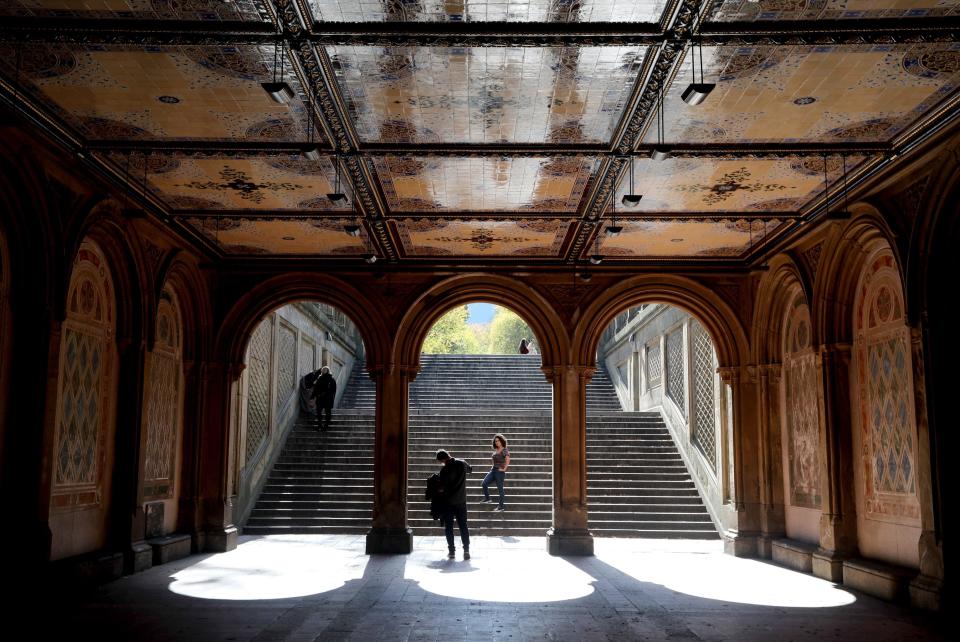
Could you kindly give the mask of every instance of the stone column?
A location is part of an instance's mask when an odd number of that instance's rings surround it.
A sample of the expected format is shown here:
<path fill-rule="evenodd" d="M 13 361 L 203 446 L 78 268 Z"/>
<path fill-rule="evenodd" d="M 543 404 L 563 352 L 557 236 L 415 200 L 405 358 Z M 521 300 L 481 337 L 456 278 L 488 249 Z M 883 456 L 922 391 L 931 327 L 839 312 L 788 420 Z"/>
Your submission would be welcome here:
<path fill-rule="evenodd" d="M 217 552 L 232 550 L 237 546 L 238 530 L 233 522 L 233 460 L 235 456 L 233 429 L 237 415 L 235 407 L 237 385 L 244 367 L 242 363 L 209 362 L 202 371 L 201 381 L 206 393 L 206 404 L 199 442 L 198 501 L 199 550 Z"/>
<path fill-rule="evenodd" d="M 925 364 L 923 349 L 923 336 L 920 327 L 910 327 L 910 333 L 917 435 L 916 467 L 915 471 L 922 529 L 918 544 L 919 548 L 920 574 L 910 584 L 911 603 L 915 606 L 931 610 L 939 610 L 944 576 L 943 553 L 934 512 L 932 461 L 930 445 L 931 438 L 927 410 Z"/>
<path fill-rule="evenodd" d="M 201 427 L 203 415 L 205 388 L 203 383 L 202 364 L 192 360 L 184 360 L 183 365 L 184 378 L 183 389 L 183 433 L 181 445 L 181 469 L 179 489 L 177 531 L 190 534 L 193 540 L 192 545 L 195 553 L 198 549 L 199 520 L 198 483 L 200 467 L 200 451 Z"/>
<path fill-rule="evenodd" d="M 418 373 L 414 367 L 389 365 L 374 368 L 371 373 L 376 383 L 376 406 L 374 460 L 374 495 L 373 524 L 366 537 L 366 554 L 407 554 L 413 551 L 413 534 L 406 522 L 408 410 L 408 396 L 409 384 Z"/>
<path fill-rule="evenodd" d="M 580 366 L 564 365 L 543 369 L 553 384 L 553 475 L 554 515 L 553 527 L 547 532 L 547 551 L 553 555 L 593 555 L 593 539 L 588 529 L 586 481 L 586 386 L 596 369 Z"/>
<path fill-rule="evenodd" d="M 759 436 L 758 463 L 760 475 L 761 533 L 758 543 L 758 554 L 762 557 L 770 559 L 772 555 L 772 541 L 785 535 L 785 518 L 781 442 L 780 389 L 781 364 L 767 364 L 756 367 L 758 393 L 758 420 Z"/>
<path fill-rule="evenodd" d="M 721 393 L 723 426 L 721 431 L 723 452 L 721 474 L 723 478 L 724 509 L 722 515 L 724 528 L 725 552 L 740 557 L 749 557 L 757 554 L 760 526 L 759 473 L 756 458 L 747 456 L 758 452 L 759 446 L 755 419 L 758 415 L 756 384 L 744 382 L 739 367 L 723 367 L 718 369 L 722 385 Z"/>
<path fill-rule="evenodd" d="M 842 581 L 842 562 L 857 553 L 857 531 L 853 466 L 851 401 L 850 394 L 850 370 L 851 348 L 849 344 L 822 345 L 816 359 L 820 391 L 820 424 L 823 429 L 820 436 L 821 462 L 822 513 L 820 524 L 820 546 L 813 554 L 813 573 L 819 577 L 836 582 Z"/>

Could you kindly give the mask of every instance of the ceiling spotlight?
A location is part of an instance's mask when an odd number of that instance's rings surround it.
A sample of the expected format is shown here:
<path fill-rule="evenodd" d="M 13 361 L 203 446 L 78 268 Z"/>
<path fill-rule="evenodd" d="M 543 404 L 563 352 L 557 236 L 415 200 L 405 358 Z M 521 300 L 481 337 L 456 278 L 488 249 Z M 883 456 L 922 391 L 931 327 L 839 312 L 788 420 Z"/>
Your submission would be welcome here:
<path fill-rule="evenodd" d="M 602 263 L 603 259 L 603 256 L 599 254 L 594 254 L 589 257 L 589 259 L 590 263 L 594 265 L 598 265 Z"/>
<path fill-rule="evenodd" d="M 592 279 L 592 275 L 589 272 L 585 271 L 580 274 L 581 281 L 588 282 Z"/>
<path fill-rule="evenodd" d="M 634 207 L 638 205 L 642 199 L 642 195 L 636 194 L 624 194 L 621 200 L 622 204 L 627 207 Z"/>
<path fill-rule="evenodd" d="M 333 192 L 327 194 L 327 197 L 331 202 L 336 203 L 347 201 L 346 195 L 341 191 L 340 184 L 340 168 L 339 157 L 335 157 L 333 162 L 335 171 L 335 184 Z"/>
<path fill-rule="evenodd" d="M 710 94 L 715 87 L 715 83 L 690 83 L 681 95 L 682 100 L 690 106 L 699 105 Z"/>
<path fill-rule="evenodd" d="M 333 192 L 326 195 L 328 199 L 332 202 L 336 203 L 346 201 L 347 198 L 345 194 L 341 192 Z"/>
<path fill-rule="evenodd" d="M 319 161 L 322 157 L 321 151 L 318 146 L 313 145 L 309 145 L 301 148 L 301 154 L 304 159 L 310 161 Z"/>
<path fill-rule="evenodd" d="M 611 225 L 606 227 L 606 232 L 609 237 L 617 237 L 623 231 L 623 227 L 619 225 Z"/>
<path fill-rule="evenodd" d="M 286 104 L 294 97 L 294 93 L 289 84 L 283 81 L 277 82 L 267 82 L 261 83 L 262 87 L 273 101 L 280 104 Z"/>
<path fill-rule="evenodd" d="M 364 259 L 368 264 L 372 264 L 376 262 L 377 261 L 377 257 L 374 253 L 364 254 Z"/>
<path fill-rule="evenodd" d="M 652 160 L 661 161 L 668 159 L 671 155 L 672 148 L 666 145 L 659 144 L 654 146 L 650 153 L 650 157 Z"/>
<path fill-rule="evenodd" d="M 360 226 L 356 224 L 346 224 L 343 228 L 348 235 L 356 237 L 360 236 Z"/>

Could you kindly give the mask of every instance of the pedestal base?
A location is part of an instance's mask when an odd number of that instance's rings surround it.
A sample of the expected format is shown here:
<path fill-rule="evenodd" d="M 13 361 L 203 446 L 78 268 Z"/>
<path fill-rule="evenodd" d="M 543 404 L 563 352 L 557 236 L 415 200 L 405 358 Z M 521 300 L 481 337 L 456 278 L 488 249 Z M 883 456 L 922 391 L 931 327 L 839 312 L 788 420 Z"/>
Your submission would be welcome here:
<path fill-rule="evenodd" d="M 125 555 L 125 569 L 127 573 L 137 573 L 151 568 L 153 564 L 153 555 L 151 546 L 143 541 L 132 543 L 130 548 Z"/>
<path fill-rule="evenodd" d="M 592 535 L 585 529 L 570 530 L 550 529 L 547 533 L 547 550 L 550 555 L 561 556 L 594 556 L 594 543 Z"/>
<path fill-rule="evenodd" d="M 373 528 L 366 534 L 366 554 L 410 554 L 413 549 L 413 539 L 412 530 L 408 528 Z"/>
<path fill-rule="evenodd" d="M 811 561 L 812 569 L 812 573 L 817 577 L 828 580 L 835 583 L 839 583 L 843 582 L 843 562 L 850 556 L 833 551 L 826 550 L 821 548 L 813 552 Z"/>
<path fill-rule="evenodd" d="M 724 542 L 724 553 L 739 557 L 746 557 L 744 558 L 756 557 L 758 553 L 758 536 L 753 534 L 747 535 L 729 531 L 722 535 Z"/>
<path fill-rule="evenodd" d="M 238 543 L 239 531 L 234 525 L 220 530 L 208 530 L 203 532 L 202 537 L 202 545 L 201 549 L 205 552 L 226 552 L 236 549 Z"/>
<path fill-rule="evenodd" d="M 917 608 L 933 611 L 939 611 L 941 603 L 941 595 L 943 584 L 941 579 L 919 574 L 910 584 L 909 591 L 911 605 Z"/>

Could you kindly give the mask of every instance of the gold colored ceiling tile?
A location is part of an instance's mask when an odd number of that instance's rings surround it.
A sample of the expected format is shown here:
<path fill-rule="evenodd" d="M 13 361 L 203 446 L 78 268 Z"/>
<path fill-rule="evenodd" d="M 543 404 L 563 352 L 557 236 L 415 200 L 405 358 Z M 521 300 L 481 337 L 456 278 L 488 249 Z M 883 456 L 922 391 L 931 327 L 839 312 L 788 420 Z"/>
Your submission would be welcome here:
<path fill-rule="evenodd" d="M 789 20 L 847 20 L 958 15 L 960 4 L 957 0 L 795 0 L 791 1 L 773 0 L 718 0 L 709 19 L 717 21 L 766 21 Z"/>
<path fill-rule="evenodd" d="M 647 48 L 643 47 L 417 47 L 338 46 L 326 48 L 347 103 L 353 123 L 362 141 L 386 143 L 529 143 L 546 142 L 560 144 L 608 142 L 620 118 L 638 77 Z"/>
<path fill-rule="evenodd" d="M 693 107 L 682 102 L 681 94 L 692 78 L 689 52 L 665 98 L 665 141 L 686 143 L 821 142 L 886 142 L 955 91 L 960 81 L 960 44 L 918 44 L 914 45 L 880 45 L 703 47 L 705 81 L 718 84 L 705 101 Z M 657 140 L 656 127 L 650 126 L 644 138 L 649 144 Z"/>
<path fill-rule="evenodd" d="M 285 106 L 273 102 L 260 86 L 261 82 L 271 80 L 273 71 L 273 48 L 254 46 L 111 46 L 46 44 L 33 46 L 23 51 L 20 74 L 39 94 L 39 98 L 90 139 L 291 141 L 306 140 L 306 112 L 299 98 L 302 89 L 288 72 L 285 78 L 299 96 Z M 0 45 L 0 65 L 9 78 L 15 77 L 16 52 L 10 44 Z"/>
<path fill-rule="evenodd" d="M 819 157 L 793 157 L 780 159 L 752 159 L 672 158 L 662 161 L 644 159 L 635 161 L 634 176 L 634 191 L 642 196 L 641 203 L 625 212 L 798 212 L 812 200 L 820 196 L 824 189 L 823 159 Z M 843 160 L 834 154 L 826 160 L 831 193 L 842 187 L 843 162 L 849 175 L 864 160 L 864 156 L 851 156 Z M 619 207 L 622 196 L 629 192 L 629 177 L 625 174 L 617 188 L 616 201 Z"/>
<path fill-rule="evenodd" d="M 335 207 L 325 195 L 333 191 L 334 169 L 329 157 L 313 162 L 295 156 L 233 158 L 229 157 L 201 158 L 168 156 L 165 164 L 153 162 L 148 170 L 147 179 L 152 190 L 173 210 L 219 210 L 308 211 L 351 211 L 350 202 Z M 123 166 L 124 159 L 118 154 L 112 157 L 118 166 Z M 139 181 L 141 169 L 131 171 L 132 180 Z"/>
<path fill-rule="evenodd" d="M 599 162 L 595 157 L 557 157 L 541 158 L 503 157 L 499 158 L 481 157 L 421 157 L 381 156 L 371 161 L 391 212 L 428 212 L 447 211 L 476 212 L 517 211 L 571 213 L 576 211 L 588 183 Z"/>
<path fill-rule="evenodd" d="M 354 222 L 353 218 L 291 219 L 270 219 L 193 217 L 182 220 L 226 252 L 231 254 L 280 255 L 360 255 L 368 252 L 369 241 L 364 228 L 358 238 L 343 232 L 343 225 Z"/>
<path fill-rule="evenodd" d="M 668 0 L 582 0 L 578 2 L 558 2 L 552 0 L 421 0 L 415 3 L 398 0 L 306 0 L 315 21 L 342 22 L 565 22 L 659 22 Z"/>
<path fill-rule="evenodd" d="M 0 15 L 41 17 L 101 19 L 132 19 L 183 20 L 213 22 L 228 21 L 269 21 L 269 14 L 257 0 L 232 0 L 228 3 L 221 0 L 5 0 L 0 6 Z"/>
<path fill-rule="evenodd" d="M 407 255 L 416 256 L 451 256 L 496 257 L 508 256 L 557 257 L 570 224 L 570 220 L 550 219 L 536 219 L 505 221 L 482 220 L 402 219 L 394 222 Z"/>
<path fill-rule="evenodd" d="M 659 257 L 738 257 L 781 227 L 782 221 L 774 220 L 749 220 L 743 219 L 701 220 L 657 219 L 653 220 L 632 220 L 623 222 L 623 231 L 616 237 L 602 237 L 600 252 L 603 256 L 644 258 Z"/>

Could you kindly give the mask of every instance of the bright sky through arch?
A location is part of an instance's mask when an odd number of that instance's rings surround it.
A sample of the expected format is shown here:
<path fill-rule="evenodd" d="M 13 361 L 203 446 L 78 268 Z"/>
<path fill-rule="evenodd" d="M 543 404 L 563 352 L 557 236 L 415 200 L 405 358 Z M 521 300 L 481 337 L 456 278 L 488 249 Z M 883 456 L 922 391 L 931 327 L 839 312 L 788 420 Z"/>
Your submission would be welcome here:
<path fill-rule="evenodd" d="M 469 314 L 467 322 L 469 324 L 481 324 L 491 322 L 494 312 L 496 306 L 488 303 L 472 303 L 467 305 Z"/>

